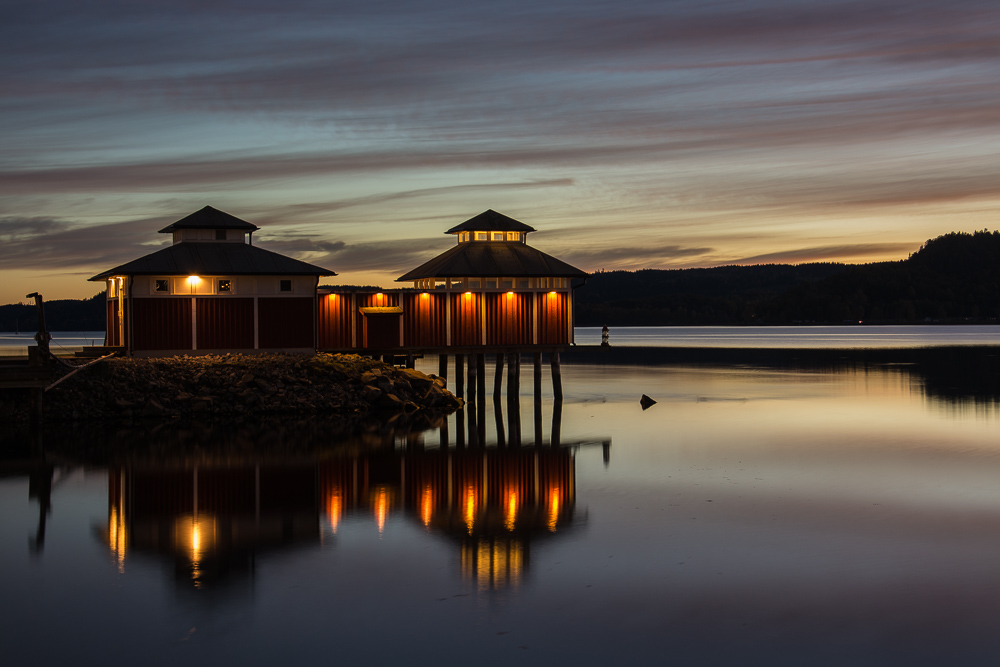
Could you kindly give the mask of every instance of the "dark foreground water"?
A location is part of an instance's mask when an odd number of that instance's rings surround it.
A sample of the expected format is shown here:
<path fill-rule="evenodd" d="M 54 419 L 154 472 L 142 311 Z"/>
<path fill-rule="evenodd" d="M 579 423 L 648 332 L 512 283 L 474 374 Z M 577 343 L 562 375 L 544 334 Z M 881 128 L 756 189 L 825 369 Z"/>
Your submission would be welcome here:
<path fill-rule="evenodd" d="M 1000 399 L 996 348 L 849 353 L 841 351 L 689 352 L 638 350 L 567 354 L 563 366 L 566 400 L 555 405 L 547 389 L 538 410 L 527 392 L 516 410 L 490 399 L 423 433 L 374 424 L 352 434 L 326 421 L 49 429 L 39 435 L 5 430 L 0 485 L 0 663 L 13 665 L 134 664 L 347 664 L 996 665 L 1000 655 Z M 643 392 L 659 402 L 644 412 L 638 404 Z"/>

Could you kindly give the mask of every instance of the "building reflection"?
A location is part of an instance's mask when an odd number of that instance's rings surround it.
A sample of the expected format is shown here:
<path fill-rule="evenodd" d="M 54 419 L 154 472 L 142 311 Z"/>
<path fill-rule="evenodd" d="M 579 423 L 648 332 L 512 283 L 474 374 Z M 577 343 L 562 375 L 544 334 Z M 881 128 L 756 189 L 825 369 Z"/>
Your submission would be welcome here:
<path fill-rule="evenodd" d="M 606 457 L 610 443 L 534 443 L 511 447 L 492 444 L 474 447 L 448 447 L 446 427 L 441 429 L 440 444 L 425 447 L 420 437 L 412 433 L 372 447 L 351 446 L 297 454 L 297 458 L 251 454 L 210 459 L 187 456 L 178 461 L 129 461 L 108 467 L 109 501 L 107 529 L 99 532 L 122 572 L 131 557 L 144 554 L 172 560 L 177 583 L 186 588 L 200 589 L 252 579 L 255 558 L 263 553 L 309 546 L 371 522 L 381 536 L 400 518 L 453 543 L 462 576 L 483 590 L 521 585 L 529 568 L 531 544 L 566 533 L 575 524 L 575 456 L 581 445 L 603 444 Z"/>

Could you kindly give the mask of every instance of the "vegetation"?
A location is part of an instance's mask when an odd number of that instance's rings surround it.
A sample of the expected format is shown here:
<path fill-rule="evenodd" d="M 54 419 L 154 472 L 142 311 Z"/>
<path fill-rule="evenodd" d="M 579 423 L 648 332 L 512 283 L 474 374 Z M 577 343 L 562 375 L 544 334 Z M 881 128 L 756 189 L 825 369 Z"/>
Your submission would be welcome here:
<path fill-rule="evenodd" d="M 1000 313 L 1000 232 L 984 230 L 972 233 L 952 233 L 930 240 L 906 260 L 858 265 L 828 264 L 730 266 L 707 269 L 620 271 L 602 272 L 592 275 L 577 293 L 577 323 L 581 326 L 771 324 L 864 322 L 873 323 L 908 323 L 932 321 L 995 321 Z"/>
<path fill-rule="evenodd" d="M 106 326 L 105 303 L 105 292 L 103 291 L 90 298 L 79 300 L 72 299 L 44 301 L 46 325 L 50 331 L 104 331 Z M 26 302 L 0 306 L 0 331 L 9 332 L 15 331 L 28 332 L 37 332 L 38 318 L 37 309 L 32 298 Z"/>

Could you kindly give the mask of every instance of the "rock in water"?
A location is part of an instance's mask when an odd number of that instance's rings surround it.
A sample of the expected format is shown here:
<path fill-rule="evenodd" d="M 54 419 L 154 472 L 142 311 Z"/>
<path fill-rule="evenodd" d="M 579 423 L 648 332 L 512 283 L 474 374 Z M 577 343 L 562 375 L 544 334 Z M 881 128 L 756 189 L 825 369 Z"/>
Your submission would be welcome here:
<path fill-rule="evenodd" d="M 643 394 L 640 400 L 640 404 L 643 410 L 645 410 L 658 402 L 654 400 L 647 395 Z"/>

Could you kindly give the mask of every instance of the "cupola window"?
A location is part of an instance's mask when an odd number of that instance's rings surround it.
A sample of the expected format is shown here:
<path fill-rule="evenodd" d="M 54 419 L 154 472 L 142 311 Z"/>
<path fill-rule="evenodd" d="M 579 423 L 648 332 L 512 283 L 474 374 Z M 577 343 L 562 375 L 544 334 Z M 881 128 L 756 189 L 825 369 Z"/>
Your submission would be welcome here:
<path fill-rule="evenodd" d="M 495 241 L 503 241 L 505 236 L 506 235 L 502 232 L 493 232 L 492 235 L 492 240 Z"/>
<path fill-rule="evenodd" d="M 478 241 L 487 241 L 489 236 L 487 232 L 475 232 L 475 240 Z"/>

